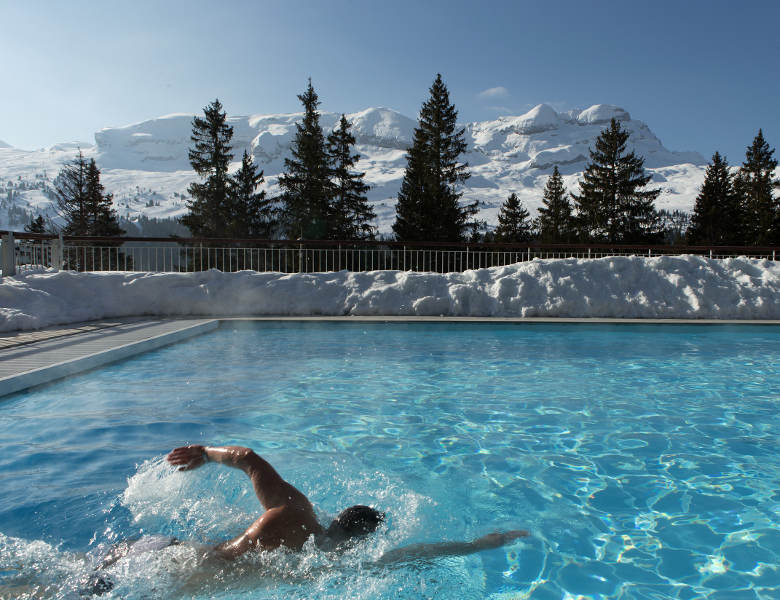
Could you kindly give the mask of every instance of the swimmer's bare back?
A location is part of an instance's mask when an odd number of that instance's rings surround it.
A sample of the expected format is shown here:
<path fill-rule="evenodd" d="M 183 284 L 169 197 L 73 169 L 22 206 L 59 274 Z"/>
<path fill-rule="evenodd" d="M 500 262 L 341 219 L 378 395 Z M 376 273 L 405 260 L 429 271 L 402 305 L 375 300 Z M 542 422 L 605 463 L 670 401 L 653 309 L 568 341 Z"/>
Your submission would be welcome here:
<path fill-rule="evenodd" d="M 183 471 L 195 470 L 210 461 L 243 470 L 249 477 L 258 498 L 266 511 L 240 535 L 215 547 L 215 553 L 230 560 L 252 549 L 271 550 L 282 546 L 299 551 L 309 536 L 322 534 L 322 528 L 317 520 L 312 506 L 306 496 L 282 478 L 270 464 L 249 448 L 237 446 L 215 446 L 191 445 L 173 449 L 167 456 L 168 462 Z"/>

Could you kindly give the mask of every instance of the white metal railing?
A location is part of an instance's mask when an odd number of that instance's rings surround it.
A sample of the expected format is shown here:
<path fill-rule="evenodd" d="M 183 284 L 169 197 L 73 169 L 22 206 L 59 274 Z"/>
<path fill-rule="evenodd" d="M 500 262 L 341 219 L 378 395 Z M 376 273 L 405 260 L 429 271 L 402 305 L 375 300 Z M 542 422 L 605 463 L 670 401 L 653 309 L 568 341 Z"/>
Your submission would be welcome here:
<path fill-rule="evenodd" d="M 61 238 L 47 239 L 14 239 L 7 234 L 3 238 L 3 274 L 33 269 L 48 268 L 82 271 L 188 272 L 215 269 L 226 271 L 250 270 L 263 272 L 308 273 L 333 271 L 412 270 L 444 273 L 503 266 L 539 258 L 600 258 L 612 256 L 653 256 L 697 253 L 713 258 L 744 256 L 776 260 L 776 249 L 737 248 L 739 249 L 670 247 L 590 246 L 555 247 L 531 246 L 516 248 L 490 248 L 467 246 L 456 249 L 430 247 L 424 248 L 377 242 L 374 246 L 331 245 L 323 247 L 305 247 L 294 242 L 271 244 L 259 247 L 217 247 L 170 242 L 156 243 L 111 241 L 107 244 L 65 241 Z"/>
<path fill-rule="evenodd" d="M 404 270 L 438 272 L 458 272 L 473 269 L 504 266 L 537 258 L 600 258 L 612 256 L 655 256 L 688 253 L 683 250 L 623 249 L 598 248 L 549 249 L 529 247 L 516 250 L 487 250 L 466 248 L 461 250 L 406 248 L 351 248 L 347 247 L 315 248 L 274 247 L 266 248 L 242 248 L 191 246 L 158 246 L 107 248 L 88 246 L 74 247 L 65 245 L 63 255 L 66 268 L 96 270 L 129 270 L 159 272 L 180 272 L 208 270 L 214 268 L 224 271 L 250 270 L 263 272 L 308 273 L 347 270 L 351 271 Z M 712 258 L 725 258 L 745 255 L 744 252 L 709 252 L 705 254 Z M 758 252 L 750 257 L 775 260 L 775 253 Z"/>

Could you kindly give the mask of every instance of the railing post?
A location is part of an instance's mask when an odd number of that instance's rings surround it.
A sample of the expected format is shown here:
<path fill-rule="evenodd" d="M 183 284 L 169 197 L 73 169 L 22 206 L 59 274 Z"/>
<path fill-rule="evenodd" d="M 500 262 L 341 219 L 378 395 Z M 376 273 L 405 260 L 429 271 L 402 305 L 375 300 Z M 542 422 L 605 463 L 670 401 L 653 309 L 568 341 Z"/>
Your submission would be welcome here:
<path fill-rule="evenodd" d="M 63 261 L 63 247 L 64 243 L 62 233 L 60 233 L 57 239 L 51 240 L 52 252 L 51 266 L 55 271 L 59 271 L 61 269 Z"/>
<path fill-rule="evenodd" d="M 9 232 L 3 236 L 2 243 L 2 276 L 15 276 L 15 246 L 13 233 Z"/>
<path fill-rule="evenodd" d="M 712 249 L 709 249 L 709 258 L 711 259 L 713 258 L 713 254 Z"/>

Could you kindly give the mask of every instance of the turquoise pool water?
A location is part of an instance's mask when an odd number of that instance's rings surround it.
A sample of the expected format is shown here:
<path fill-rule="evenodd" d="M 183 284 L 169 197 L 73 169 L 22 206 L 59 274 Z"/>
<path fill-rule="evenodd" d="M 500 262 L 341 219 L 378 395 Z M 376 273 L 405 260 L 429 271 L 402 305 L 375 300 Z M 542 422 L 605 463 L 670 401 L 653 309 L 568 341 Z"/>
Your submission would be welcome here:
<path fill-rule="evenodd" d="M 113 598 L 356 598 L 711 599 L 780 598 L 780 411 L 780 327 L 704 326 L 291 323 L 231 323 L 192 340 L 0 400 L 0 598 L 75 597 L 76 584 L 108 543 L 144 533 L 163 533 L 203 542 L 235 536 L 259 513 L 259 505 L 242 473 L 210 465 L 192 473 L 174 473 L 161 459 L 170 448 L 190 441 L 250 445 L 312 499 L 323 521 L 351 503 L 372 504 L 389 513 L 388 523 L 375 537 L 342 556 L 332 556 L 308 547 L 303 553 L 254 556 L 228 566 L 201 563 L 197 553 L 185 545 L 120 561 L 113 569 Z M 468 556 L 379 568 L 368 565 L 386 550 L 416 542 L 470 539 L 494 530 L 529 528 L 532 537 L 508 547 Z"/>

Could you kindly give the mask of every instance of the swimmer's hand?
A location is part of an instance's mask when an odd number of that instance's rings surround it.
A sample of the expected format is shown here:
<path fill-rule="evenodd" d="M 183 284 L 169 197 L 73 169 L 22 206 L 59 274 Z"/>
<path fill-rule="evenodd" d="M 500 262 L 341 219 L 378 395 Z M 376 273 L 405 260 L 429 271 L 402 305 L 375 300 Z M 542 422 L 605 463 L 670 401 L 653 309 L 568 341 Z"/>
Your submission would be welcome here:
<path fill-rule="evenodd" d="M 506 545 L 519 538 L 525 537 L 529 537 L 529 532 L 525 530 L 511 530 L 513 531 L 491 533 L 481 537 L 473 541 L 472 544 L 481 550 L 497 548 Z"/>
<path fill-rule="evenodd" d="M 205 452 L 205 447 L 201 445 L 188 445 L 190 446 L 179 447 L 172 450 L 167 456 L 167 460 L 171 465 L 179 467 L 178 471 L 186 471 L 195 469 L 203 465 L 207 459 Z"/>

